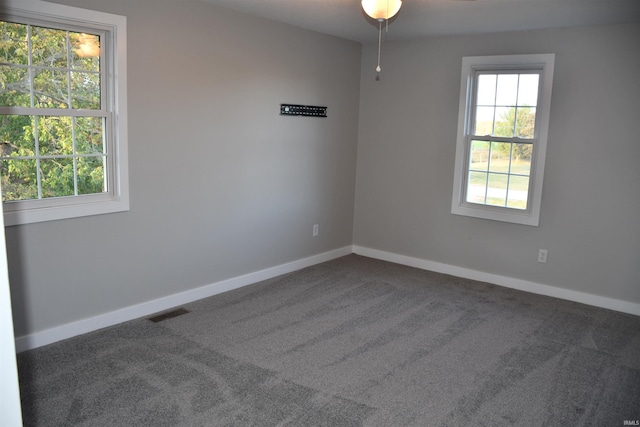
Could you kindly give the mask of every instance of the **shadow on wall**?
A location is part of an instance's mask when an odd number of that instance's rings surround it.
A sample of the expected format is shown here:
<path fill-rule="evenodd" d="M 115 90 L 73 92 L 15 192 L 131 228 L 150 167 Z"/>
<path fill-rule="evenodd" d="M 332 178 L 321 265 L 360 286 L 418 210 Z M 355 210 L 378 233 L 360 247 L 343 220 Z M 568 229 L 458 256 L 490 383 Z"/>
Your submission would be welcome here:
<path fill-rule="evenodd" d="M 31 330 L 30 315 L 28 312 L 26 301 L 28 297 L 27 271 L 25 262 L 27 255 L 23 246 L 21 237 L 24 232 L 24 228 L 17 226 L 5 227 L 5 238 L 7 254 L 7 260 L 10 286 L 14 327 L 14 333 L 16 337 L 25 335 L 27 331 Z"/>

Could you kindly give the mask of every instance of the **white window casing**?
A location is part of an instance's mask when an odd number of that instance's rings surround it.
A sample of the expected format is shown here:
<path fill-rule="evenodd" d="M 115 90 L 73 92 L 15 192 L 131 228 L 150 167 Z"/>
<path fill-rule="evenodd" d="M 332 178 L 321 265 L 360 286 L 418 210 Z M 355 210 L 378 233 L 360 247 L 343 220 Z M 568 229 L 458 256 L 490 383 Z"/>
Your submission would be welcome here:
<path fill-rule="evenodd" d="M 126 17 L 35 0 L 4 0 L 0 5 L 0 20 L 78 31 L 87 30 L 100 35 L 101 72 L 100 95 L 103 100 L 101 110 L 54 110 L 40 109 L 38 115 L 83 116 L 103 117 L 104 121 L 105 146 L 107 191 L 101 193 L 43 198 L 28 200 L 13 200 L 4 202 L 4 219 L 7 226 L 101 214 L 125 211 L 129 210 L 127 112 L 126 43 L 127 38 L 126 25 Z M 25 114 L 25 108 L 6 106 L 0 108 L 0 114 Z"/>
<path fill-rule="evenodd" d="M 539 226 L 544 171 L 547 143 L 555 54 L 532 54 L 530 55 L 515 55 L 464 57 L 462 63 L 454 177 L 451 210 L 453 214 L 533 226 Z M 503 138 L 493 135 L 474 135 L 475 131 L 476 110 L 480 108 L 476 104 L 478 76 L 484 73 L 500 74 L 517 74 L 520 79 L 520 74 L 539 74 L 537 104 L 535 108 L 535 124 L 533 136 L 525 139 L 519 138 L 517 134 L 510 138 Z M 467 193 L 470 185 L 471 139 L 490 143 L 510 143 L 513 151 L 514 144 L 527 144 L 532 146 L 531 164 L 528 179 L 528 187 L 526 201 L 526 208 L 516 209 L 510 207 L 493 205 L 486 202 L 486 195 L 484 203 L 470 201 Z M 510 171 L 504 175 L 512 176 Z M 486 175 L 491 175 L 489 168 Z"/>

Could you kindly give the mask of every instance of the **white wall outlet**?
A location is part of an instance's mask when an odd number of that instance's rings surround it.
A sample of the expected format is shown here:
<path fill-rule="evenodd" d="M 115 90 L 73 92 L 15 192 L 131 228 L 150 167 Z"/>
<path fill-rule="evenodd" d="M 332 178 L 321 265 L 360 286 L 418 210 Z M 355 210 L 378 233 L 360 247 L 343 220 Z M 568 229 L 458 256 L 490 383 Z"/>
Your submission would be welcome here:
<path fill-rule="evenodd" d="M 319 226 L 320 225 L 316 224 L 312 226 L 314 227 L 313 228 L 312 233 L 313 237 L 317 237 L 319 232 Z"/>
<path fill-rule="evenodd" d="M 546 249 L 539 249 L 538 258 L 538 262 L 542 263 L 546 263 L 547 262 L 547 258 L 548 252 Z"/>

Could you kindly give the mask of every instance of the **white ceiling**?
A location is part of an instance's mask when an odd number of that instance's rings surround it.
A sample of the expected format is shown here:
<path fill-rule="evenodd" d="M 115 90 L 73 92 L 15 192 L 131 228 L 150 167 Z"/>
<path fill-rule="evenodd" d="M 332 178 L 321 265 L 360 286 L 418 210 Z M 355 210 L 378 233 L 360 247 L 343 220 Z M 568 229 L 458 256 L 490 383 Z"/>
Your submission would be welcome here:
<path fill-rule="evenodd" d="M 416 39 L 441 35 L 482 33 L 621 23 L 640 22 L 640 0 L 404 0 L 400 11 L 390 24 L 389 31 L 385 36 L 386 40 Z M 362 11 L 359 0 L 201 0 L 206 2 L 351 40 L 362 42 L 377 41 L 377 23 L 366 16 Z"/>

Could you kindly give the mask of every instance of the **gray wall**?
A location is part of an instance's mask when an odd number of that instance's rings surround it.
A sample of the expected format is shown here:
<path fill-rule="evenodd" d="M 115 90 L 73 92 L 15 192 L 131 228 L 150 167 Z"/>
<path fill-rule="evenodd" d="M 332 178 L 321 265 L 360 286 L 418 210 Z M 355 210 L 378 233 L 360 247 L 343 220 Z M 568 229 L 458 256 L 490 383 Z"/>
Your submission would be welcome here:
<path fill-rule="evenodd" d="M 640 69 L 640 25 L 619 26 L 442 38 L 411 42 L 389 43 L 383 47 L 381 81 L 375 81 L 376 46 L 370 44 L 363 49 L 354 241 L 356 245 L 640 304 L 640 145 L 638 135 L 640 87 L 637 74 Z M 529 53 L 556 53 L 556 60 L 540 227 L 517 225 L 452 215 L 450 211 L 452 190 L 461 60 L 463 56 Z M 539 248 L 548 249 L 548 264 L 536 263 Z"/>
<path fill-rule="evenodd" d="M 63 3 L 124 15 L 128 17 L 129 137 L 131 208 L 130 212 L 6 228 L 16 335 L 22 336 L 352 244 L 628 301 L 640 304 L 640 229 L 637 218 L 640 207 L 640 145 L 637 137 L 640 91 L 636 75 L 640 68 L 639 25 L 443 38 L 384 45 L 382 81 L 375 81 L 375 45 L 366 45 L 361 58 L 361 45 L 191 1 L 141 0 L 57 0 Z M 556 53 L 556 67 L 540 227 L 531 227 L 456 216 L 450 214 L 461 58 L 466 55 Z M 329 106 L 328 119 L 279 117 L 278 106 L 283 102 Z M 548 264 L 536 263 L 538 248 L 549 249 Z M 320 223 L 320 237 L 311 238 L 311 227 Z"/>
<path fill-rule="evenodd" d="M 6 228 L 16 335 L 21 336 L 335 249 L 352 244 L 361 45 L 192 1 L 66 0 L 66 4 L 128 16 L 128 71 L 129 151 L 131 208 L 129 212 Z M 280 102 L 329 106 L 328 119 L 278 116 Z M 312 238 L 312 224 L 320 224 L 320 237 Z"/>

